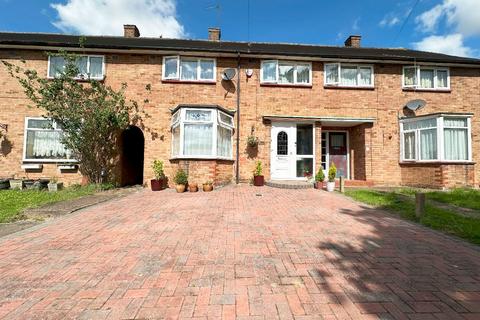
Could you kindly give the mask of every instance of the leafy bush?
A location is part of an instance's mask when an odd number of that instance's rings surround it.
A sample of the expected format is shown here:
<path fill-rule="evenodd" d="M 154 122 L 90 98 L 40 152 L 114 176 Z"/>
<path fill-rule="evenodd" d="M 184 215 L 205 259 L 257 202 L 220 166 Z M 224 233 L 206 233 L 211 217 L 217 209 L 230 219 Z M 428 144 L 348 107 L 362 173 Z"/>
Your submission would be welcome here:
<path fill-rule="evenodd" d="M 176 172 L 174 179 L 175 184 L 180 185 L 186 185 L 188 182 L 188 176 L 184 170 L 180 169 Z"/>
<path fill-rule="evenodd" d="M 252 135 L 248 136 L 247 140 L 247 144 L 248 146 L 254 148 L 252 147 L 257 147 L 258 145 L 258 138 L 256 137 L 257 136 Z"/>
<path fill-rule="evenodd" d="M 332 162 L 329 168 L 328 173 L 328 181 L 330 182 L 334 182 L 336 177 L 337 170 L 335 164 Z"/>
<path fill-rule="evenodd" d="M 159 180 L 165 178 L 164 169 L 164 165 L 163 161 L 159 160 L 154 160 L 152 167 L 154 172 L 155 178 L 157 180 Z"/>
<path fill-rule="evenodd" d="M 318 182 L 323 182 L 325 179 L 325 175 L 322 168 L 320 168 L 317 173 L 315 177 L 315 181 Z"/>
<path fill-rule="evenodd" d="M 262 174 L 263 169 L 262 168 L 262 162 L 257 160 L 256 165 L 254 172 L 254 176 L 261 176 Z"/>

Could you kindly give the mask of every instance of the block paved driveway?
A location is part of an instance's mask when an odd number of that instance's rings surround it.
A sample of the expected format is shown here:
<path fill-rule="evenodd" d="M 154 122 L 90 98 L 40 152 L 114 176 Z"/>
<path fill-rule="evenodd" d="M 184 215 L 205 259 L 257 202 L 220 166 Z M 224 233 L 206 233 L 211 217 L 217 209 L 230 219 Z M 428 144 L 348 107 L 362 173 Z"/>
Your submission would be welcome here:
<path fill-rule="evenodd" d="M 67 216 L 41 226 L 0 240 L 0 316 L 9 319 L 174 319 L 178 318 L 219 319 L 403 319 L 480 319 L 480 252 L 477 248 L 357 204 L 342 196 L 315 190 L 282 190 L 265 187 L 229 186 L 211 193 L 177 194 L 170 190 L 156 193 L 147 190 Z"/>

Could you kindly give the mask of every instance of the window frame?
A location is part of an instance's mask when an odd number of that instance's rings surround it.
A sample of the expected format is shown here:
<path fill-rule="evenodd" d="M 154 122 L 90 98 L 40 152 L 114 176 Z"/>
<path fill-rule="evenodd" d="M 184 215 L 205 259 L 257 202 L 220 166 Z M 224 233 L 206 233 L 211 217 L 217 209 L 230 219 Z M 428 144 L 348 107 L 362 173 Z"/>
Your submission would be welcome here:
<path fill-rule="evenodd" d="M 370 89 L 375 87 L 375 70 L 373 64 L 360 64 L 350 63 L 332 62 L 324 63 L 324 87 L 328 87 L 351 88 L 360 88 L 358 89 L 366 88 Z M 341 70 L 342 66 L 347 67 L 356 67 L 357 71 L 356 80 L 357 78 L 357 85 L 350 85 L 342 84 L 341 74 Z M 371 71 L 371 81 L 370 85 L 359 85 L 360 75 L 360 68 L 369 68 Z M 338 82 L 332 83 L 327 83 L 327 66 L 331 66 L 333 65 L 337 65 Z"/>
<path fill-rule="evenodd" d="M 76 80 L 95 80 L 102 81 L 105 79 L 106 73 L 106 69 L 105 56 L 103 55 L 79 55 L 79 57 L 87 57 L 87 71 L 88 69 L 87 75 L 89 74 L 90 68 L 90 58 L 102 58 L 102 76 L 100 77 L 84 77 L 78 76 L 73 78 Z M 48 58 L 47 69 L 47 78 L 50 79 L 55 79 L 55 75 L 51 75 L 50 73 L 51 57 L 56 57 L 49 54 Z"/>
<path fill-rule="evenodd" d="M 412 89 L 420 91 L 451 91 L 451 86 L 450 67 L 443 67 L 420 65 L 409 65 L 402 67 L 402 89 Z M 433 88 L 429 88 L 421 87 L 421 81 L 420 76 L 421 70 L 434 70 L 433 83 Z M 416 84 L 412 85 L 405 85 L 405 69 L 415 69 Z M 447 75 L 447 87 L 438 87 L 438 77 L 437 75 L 438 71 L 446 71 Z"/>
<path fill-rule="evenodd" d="M 400 129 L 400 163 L 453 163 L 451 164 L 460 163 L 469 163 L 473 162 L 472 145 L 472 134 L 471 121 L 472 115 L 464 114 L 437 114 L 433 115 L 400 119 L 399 123 Z M 444 140 L 444 129 L 449 127 L 444 127 L 444 119 L 450 119 L 448 118 L 467 119 L 467 160 L 449 160 L 445 159 Z M 421 160 L 420 131 L 433 129 L 434 127 L 436 130 L 437 140 L 437 159 Z M 411 132 L 415 132 L 415 159 L 405 159 L 405 134 Z M 436 126 L 433 127 L 404 130 L 404 124 L 428 119 L 436 119 Z M 465 127 L 455 127 L 461 129 L 465 129 Z"/>
<path fill-rule="evenodd" d="M 162 65 L 162 81 L 183 82 L 189 83 L 193 82 L 204 83 L 216 83 L 217 79 L 217 63 L 216 58 L 202 57 L 187 56 L 175 55 L 169 56 L 163 56 Z M 196 79 L 185 80 L 181 78 L 181 60 L 182 58 L 194 60 L 197 62 Z M 213 79 L 207 79 L 201 78 L 201 61 L 209 61 L 213 62 Z M 166 71 L 165 65 L 166 59 L 170 58 L 176 58 L 177 62 L 177 71 L 175 77 L 166 77 L 165 73 Z"/>
<path fill-rule="evenodd" d="M 306 61 L 279 60 L 277 59 L 271 59 L 267 60 L 262 60 L 260 66 L 260 84 L 275 85 L 281 86 L 285 86 L 312 87 L 312 79 L 313 75 L 312 68 L 312 62 Z M 294 67 L 293 82 L 289 83 L 280 82 L 279 79 L 280 74 L 279 71 L 279 67 L 281 63 L 286 64 L 290 64 Z M 271 81 L 264 79 L 263 70 L 264 64 L 268 63 L 272 63 L 273 61 L 276 65 L 276 69 L 275 80 Z M 297 82 L 297 65 L 308 66 L 309 72 L 308 83 Z"/>
<path fill-rule="evenodd" d="M 212 108 L 207 108 L 183 107 L 174 113 L 174 116 L 177 112 L 179 115 L 178 121 L 171 121 L 171 159 L 210 159 L 233 160 L 233 150 L 234 116 L 220 110 Z M 212 124 L 212 155 L 184 155 L 184 142 L 185 124 Z M 224 156 L 219 156 L 217 150 L 218 126 L 225 128 L 231 132 L 230 141 L 231 148 L 230 149 L 230 155 L 226 157 Z M 207 111 L 211 112 L 211 120 L 205 121 L 186 120 L 187 111 Z M 178 126 L 180 131 L 179 137 L 180 143 L 177 155 L 173 154 L 173 129 Z M 232 125 L 226 124 L 220 121 L 220 112 L 232 118 Z"/>
<path fill-rule="evenodd" d="M 51 130 L 63 132 L 63 130 L 57 128 L 56 122 L 48 118 L 44 117 L 25 117 L 24 122 L 24 128 L 23 133 L 24 131 L 23 143 L 22 162 L 27 162 L 32 163 L 30 162 L 43 163 L 75 163 L 78 161 L 75 159 L 40 159 L 38 158 L 34 159 L 30 159 L 26 157 L 27 149 L 27 134 L 28 130 L 33 131 L 49 131 Z M 52 121 L 53 129 L 35 128 L 28 128 L 28 120 L 43 120 Z"/>

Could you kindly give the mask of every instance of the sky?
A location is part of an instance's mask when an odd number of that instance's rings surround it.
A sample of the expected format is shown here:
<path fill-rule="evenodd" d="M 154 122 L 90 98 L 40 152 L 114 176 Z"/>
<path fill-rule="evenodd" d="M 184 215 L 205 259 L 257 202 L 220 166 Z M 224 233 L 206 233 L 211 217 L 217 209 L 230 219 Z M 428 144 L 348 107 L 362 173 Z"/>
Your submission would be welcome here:
<path fill-rule="evenodd" d="M 222 31 L 222 40 L 243 41 L 299 43 L 340 46 L 350 34 L 362 35 L 362 47 L 401 47 L 463 56 L 480 57 L 480 0 L 282 0 L 7 0 L 0 0 L 0 31 L 29 32 L 43 32 L 94 35 L 123 35 L 123 24 L 137 24 L 142 36 L 206 39 L 208 27 L 219 26 Z"/>

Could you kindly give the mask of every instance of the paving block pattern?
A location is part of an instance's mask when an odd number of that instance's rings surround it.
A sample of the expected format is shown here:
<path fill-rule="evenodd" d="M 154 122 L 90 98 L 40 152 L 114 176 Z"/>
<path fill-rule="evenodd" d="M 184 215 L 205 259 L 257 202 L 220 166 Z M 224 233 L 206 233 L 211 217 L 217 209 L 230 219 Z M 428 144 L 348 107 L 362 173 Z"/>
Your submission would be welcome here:
<path fill-rule="evenodd" d="M 340 195 L 313 189 L 291 190 L 241 185 L 225 187 L 210 193 L 192 193 L 178 194 L 170 190 L 159 192 L 143 191 L 78 212 L 0 240 L 0 318 L 11 319 L 480 319 L 480 251 L 475 247 L 354 202 Z"/>

